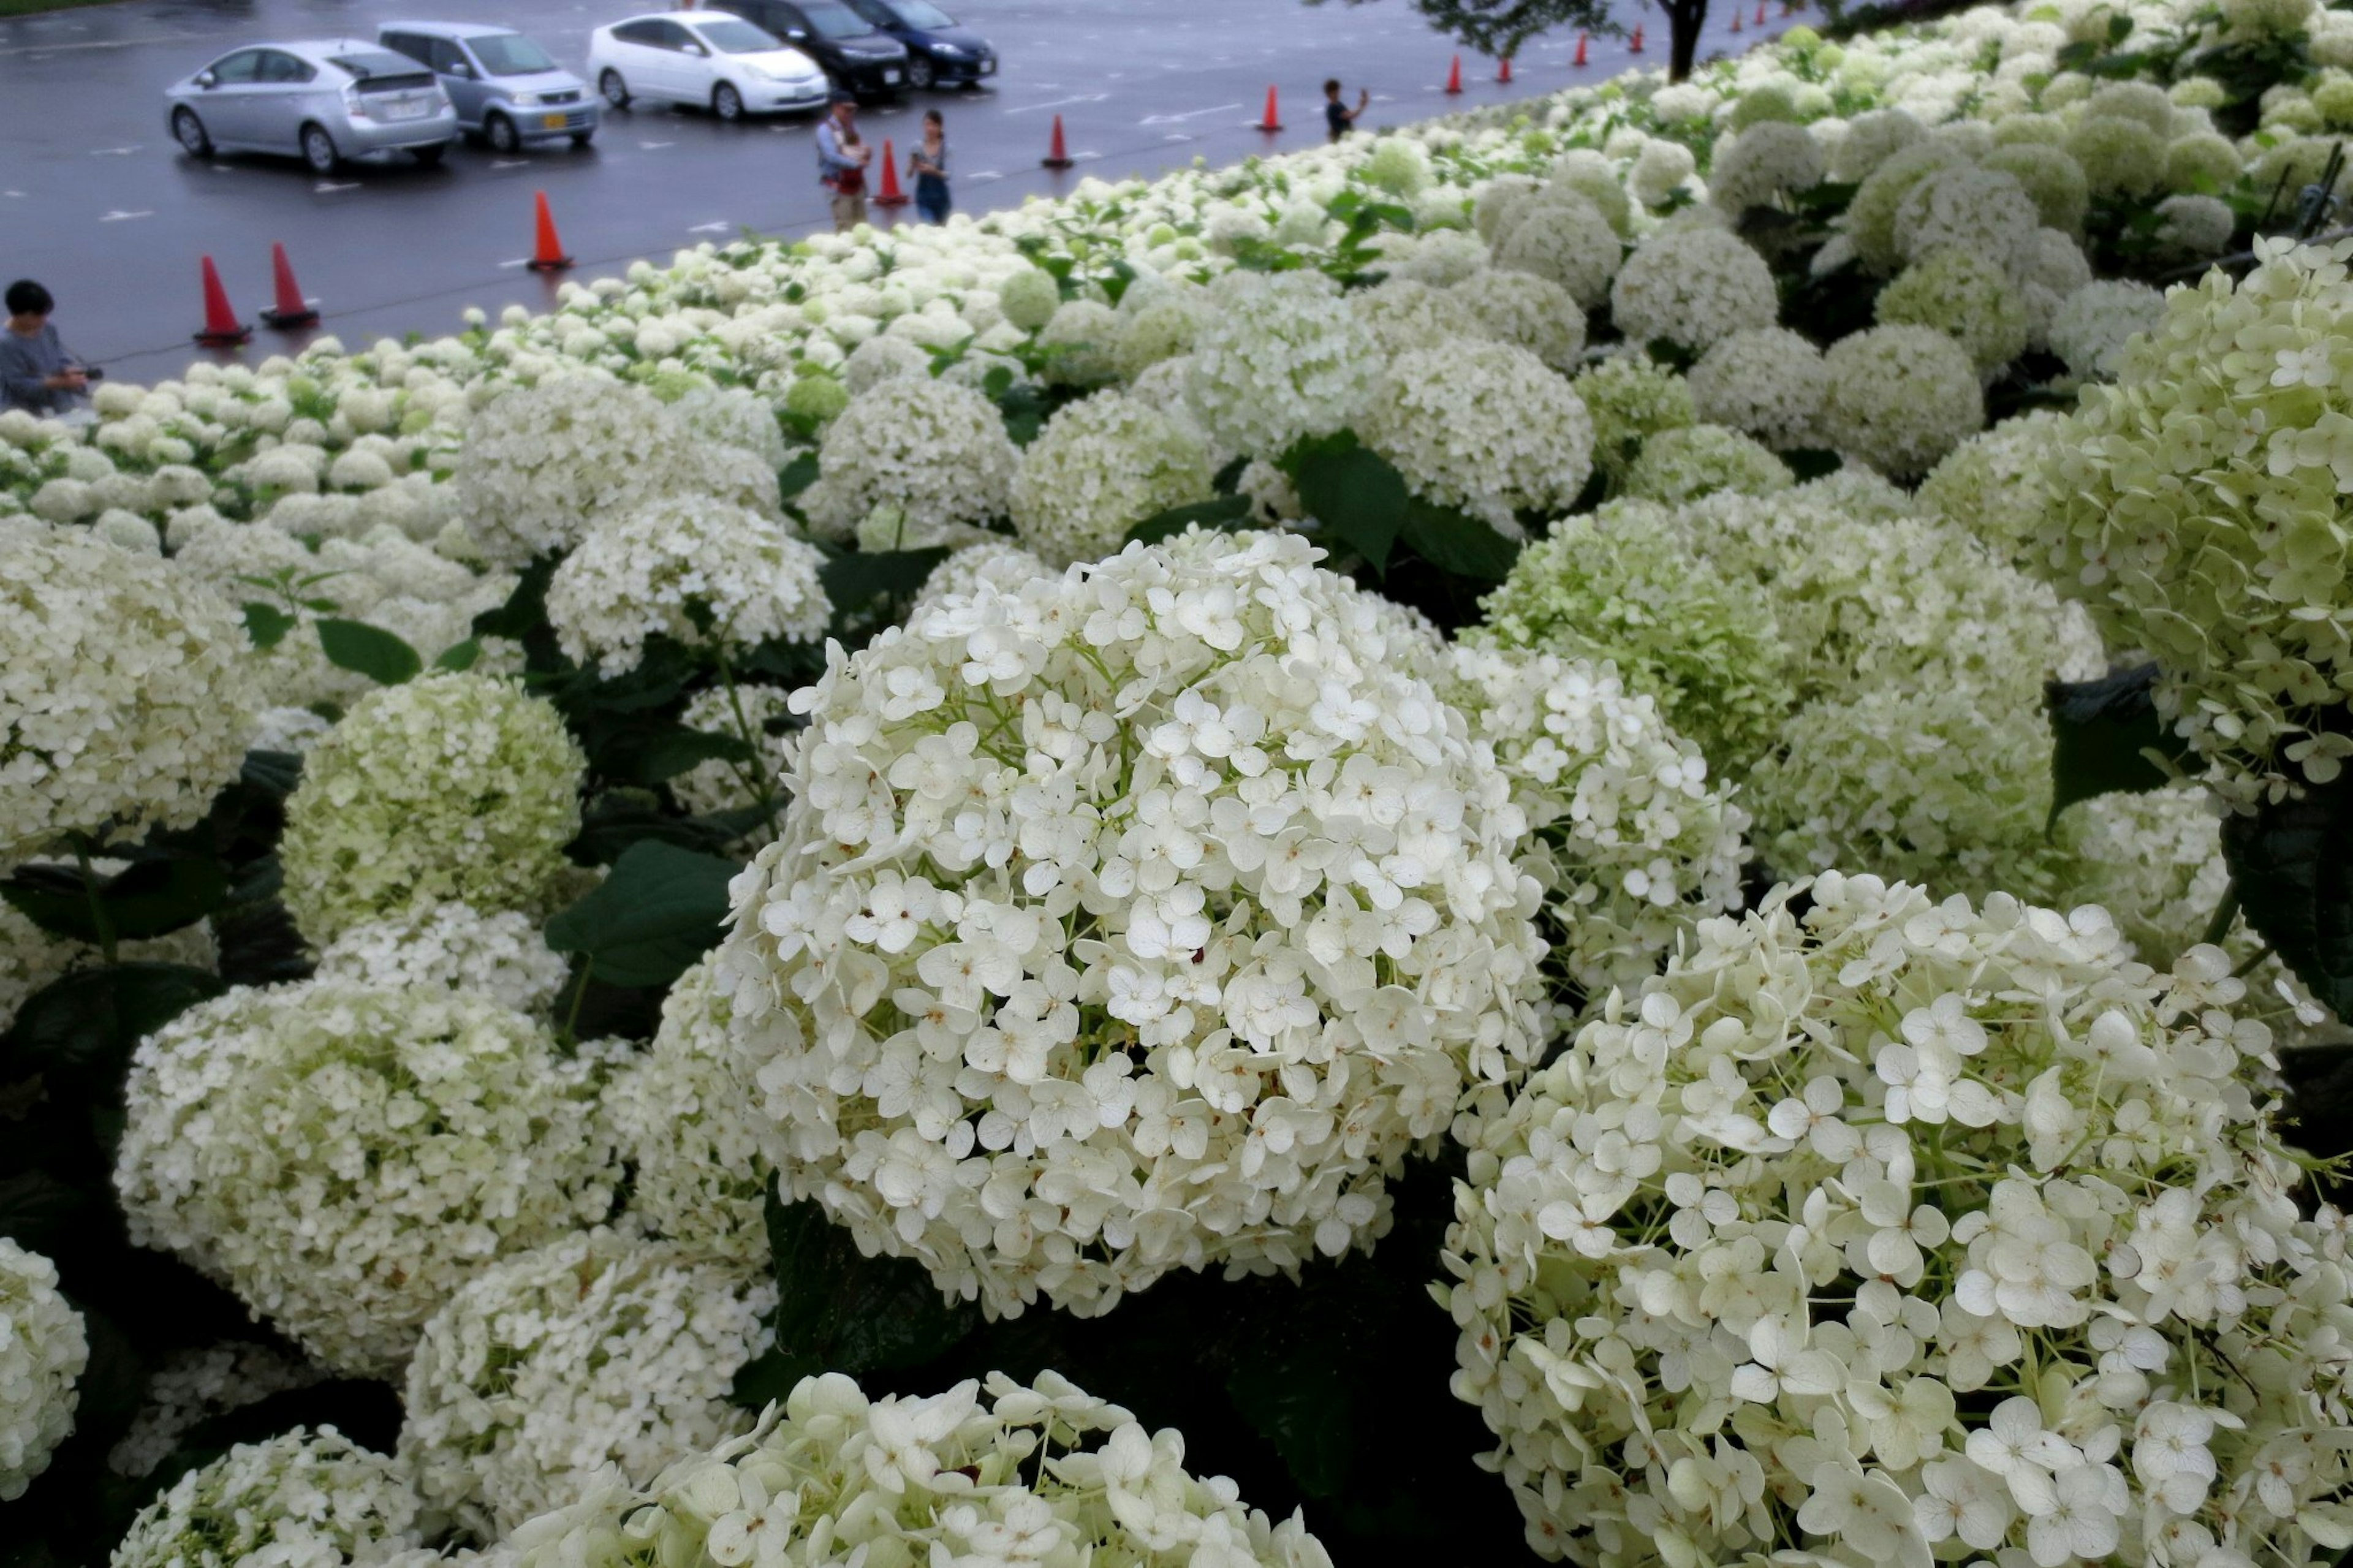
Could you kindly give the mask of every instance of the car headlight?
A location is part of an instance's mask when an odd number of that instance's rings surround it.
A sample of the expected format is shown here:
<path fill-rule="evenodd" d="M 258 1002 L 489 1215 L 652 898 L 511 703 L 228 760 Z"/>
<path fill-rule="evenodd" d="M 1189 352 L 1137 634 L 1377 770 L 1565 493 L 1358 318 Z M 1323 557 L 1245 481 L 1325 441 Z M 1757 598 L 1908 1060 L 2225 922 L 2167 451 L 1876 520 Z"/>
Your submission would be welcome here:
<path fill-rule="evenodd" d="M 511 101 L 516 108 L 531 108 L 538 106 L 543 100 L 541 94 L 528 92 L 513 94 Z"/>
<path fill-rule="evenodd" d="M 750 79 L 762 81 L 773 81 L 778 79 L 768 69 L 758 65 L 746 62 L 744 66 L 744 72 Z"/>
<path fill-rule="evenodd" d="M 933 46 L 933 53 L 946 58 L 961 58 L 964 52 L 959 47 L 943 43 Z"/>

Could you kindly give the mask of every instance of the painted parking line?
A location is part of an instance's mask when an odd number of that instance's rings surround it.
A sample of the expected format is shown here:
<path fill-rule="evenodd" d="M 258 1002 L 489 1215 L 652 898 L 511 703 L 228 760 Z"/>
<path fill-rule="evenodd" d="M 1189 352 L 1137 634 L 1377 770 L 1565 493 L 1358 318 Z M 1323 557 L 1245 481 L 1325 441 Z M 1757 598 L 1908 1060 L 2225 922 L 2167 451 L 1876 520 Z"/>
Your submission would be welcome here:
<path fill-rule="evenodd" d="M 1107 92 L 1075 96 L 1004 110 L 1007 115 L 1045 110 L 1070 106 L 1106 101 L 1110 96 Z"/>
<path fill-rule="evenodd" d="M 641 142 L 638 143 L 641 150 L 650 151 L 665 149 L 674 146 L 675 142 L 670 141 L 652 142 Z"/>
<path fill-rule="evenodd" d="M 98 221 L 104 223 L 110 223 L 147 218 L 155 216 L 153 210 L 128 211 L 113 210 L 100 216 Z"/>
<path fill-rule="evenodd" d="M 117 147 L 91 150 L 90 156 L 127 156 L 141 151 L 142 143 Z"/>
<path fill-rule="evenodd" d="M 965 184 L 975 184 L 989 183 L 1003 179 L 1005 175 L 999 171 L 984 171 L 962 176 Z"/>
<path fill-rule="evenodd" d="M 340 183 L 322 181 L 313 185 L 313 195 L 327 195 L 360 189 L 362 184 L 358 182 Z"/>
<path fill-rule="evenodd" d="M 712 233 L 727 233 L 734 226 L 727 222 L 712 222 L 691 226 L 687 232 L 694 234 Z"/>
<path fill-rule="evenodd" d="M 493 160 L 489 166 L 492 171 L 526 167 L 530 160 L 521 159 L 513 160 Z"/>
<path fill-rule="evenodd" d="M 1176 124 L 1199 117 L 1227 112 L 1247 107 L 1242 102 L 1238 101 L 1179 113 L 1148 115 L 1137 122 L 1141 126 L 1147 127 L 1155 125 Z"/>

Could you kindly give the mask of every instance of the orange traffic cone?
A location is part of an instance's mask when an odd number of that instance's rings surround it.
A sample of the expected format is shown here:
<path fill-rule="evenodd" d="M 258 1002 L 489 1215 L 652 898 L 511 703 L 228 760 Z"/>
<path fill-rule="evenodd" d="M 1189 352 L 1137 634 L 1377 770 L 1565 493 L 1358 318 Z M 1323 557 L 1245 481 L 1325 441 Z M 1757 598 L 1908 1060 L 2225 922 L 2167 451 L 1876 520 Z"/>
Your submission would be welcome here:
<path fill-rule="evenodd" d="M 1453 57 L 1449 77 L 1444 91 L 1449 94 L 1460 94 L 1462 90 L 1460 56 Z"/>
<path fill-rule="evenodd" d="M 1742 13 L 1736 7 L 1733 12 L 1731 19 L 1730 31 L 1736 34 L 1741 33 L 1743 29 Z"/>
<path fill-rule="evenodd" d="M 1572 63 L 1572 67 L 1582 68 L 1588 67 L 1588 34 L 1580 32 Z"/>
<path fill-rule="evenodd" d="M 237 321 L 229 303 L 212 257 L 202 257 L 202 280 L 206 320 L 204 327 L 193 336 L 197 344 L 211 347 L 233 347 L 248 342 L 252 335 L 250 327 Z"/>
<path fill-rule="evenodd" d="M 892 207 L 906 205 L 910 199 L 902 191 L 896 172 L 894 152 L 892 141 L 886 137 L 883 148 L 882 168 L 878 191 L 872 198 L 872 205 Z"/>
<path fill-rule="evenodd" d="M 553 272 L 570 268 L 575 259 L 562 249 L 548 202 L 543 191 L 534 192 L 535 201 L 535 254 L 527 265 L 533 271 Z"/>
<path fill-rule="evenodd" d="M 1629 45 L 1630 53 L 1643 53 L 1644 28 L 1638 24 L 1631 36 Z"/>
<path fill-rule="evenodd" d="M 1072 166 L 1073 160 L 1068 155 L 1061 117 L 1058 114 L 1053 117 L 1049 154 L 1040 162 L 1047 169 L 1060 170 Z"/>
<path fill-rule="evenodd" d="M 1511 57 L 1503 57 L 1499 62 L 1499 70 L 1496 79 L 1499 84 L 1509 84 L 1513 81 L 1512 62 Z"/>
<path fill-rule="evenodd" d="M 316 324 L 320 318 L 318 310 L 311 308 L 301 292 L 282 243 L 273 243 L 272 249 L 275 302 L 274 308 L 260 312 L 262 321 L 273 329 L 294 330 Z"/>
<path fill-rule="evenodd" d="M 1753 21 L 1755 26 L 1761 27 L 1767 24 L 1767 8 L 1765 0 L 1758 0 Z"/>
<path fill-rule="evenodd" d="M 1271 84 L 1268 90 L 1263 116 L 1257 129 L 1266 132 L 1274 132 L 1282 131 L 1283 127 L 1279 119 L 1277 88 Z"/>

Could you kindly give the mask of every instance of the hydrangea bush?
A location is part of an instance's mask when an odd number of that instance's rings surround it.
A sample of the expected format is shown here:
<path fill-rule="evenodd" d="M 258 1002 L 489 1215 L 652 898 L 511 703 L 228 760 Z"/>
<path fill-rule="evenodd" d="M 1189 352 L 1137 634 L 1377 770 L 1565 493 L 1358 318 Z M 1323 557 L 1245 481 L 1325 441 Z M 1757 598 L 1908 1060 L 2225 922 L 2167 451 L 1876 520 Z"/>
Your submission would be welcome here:
<path fill-rule="evenodd" d="M 76 1384 L 88 1363 L 89 1346 L 83 1318 L 58 1291 L 58 1273 L 50 1259 L 0 1237 L 0 1503 L 21 1498 L 31 1480 L 47 1468 L 57 1447 L 71 1430 L 79 1397 Z"/>
<path fill-rule="evenodd" d="M 1870 878 L 1822 877 L 1804 914 L 1785 892 L 1745 920 L 1715 919 L 1641 994 L 1620 996 L 1474 1138 L 1440 1288 L 1461 1331 L 1456 1393 L 1482 1408 L 1540 1555 L 1596 1564 L 1846 1548 L 1883 1563 L 1975 1554 L 2038 1563 L 2310 1559 L 2339 1531 L 2348 1433 L 2337 1322 L 2348 1306 L 2337 1215 L 2306 1220 L 2286 1190 L 2296 1174 L 2242 1067 L 2269 1059 L 2268 1032 L 2231 1014 L 2243 989 L 2214 949 L 2191 949 L 2168 974 L 2133 963 L 2101 910 L 2064 917 L 1996 894 L 1979 909 Z M 1641 1464 L 1609 1464 L 1630 1443 Z"/>

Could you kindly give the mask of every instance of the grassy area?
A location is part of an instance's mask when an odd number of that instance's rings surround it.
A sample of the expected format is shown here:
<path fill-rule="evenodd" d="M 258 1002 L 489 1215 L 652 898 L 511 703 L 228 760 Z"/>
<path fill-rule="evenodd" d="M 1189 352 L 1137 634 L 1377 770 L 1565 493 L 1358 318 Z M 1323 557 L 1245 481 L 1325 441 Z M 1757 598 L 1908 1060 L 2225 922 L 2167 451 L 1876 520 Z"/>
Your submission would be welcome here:
<path fill-rule="evenodd" d="M 0 18 L 5 18 L 79 7 L 88 5 L 111 3 L 111 0 L 0 0 Z"/>

